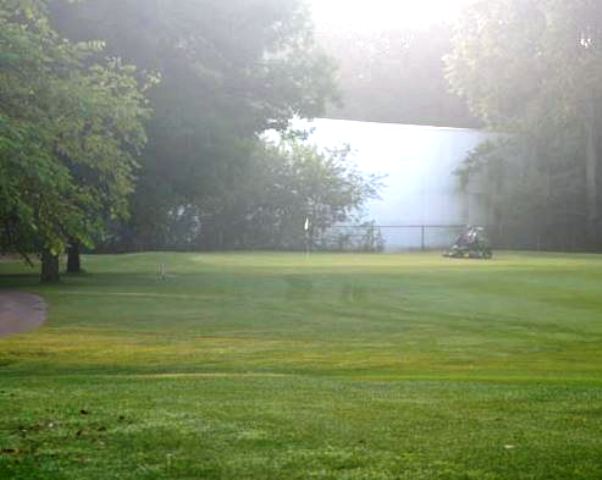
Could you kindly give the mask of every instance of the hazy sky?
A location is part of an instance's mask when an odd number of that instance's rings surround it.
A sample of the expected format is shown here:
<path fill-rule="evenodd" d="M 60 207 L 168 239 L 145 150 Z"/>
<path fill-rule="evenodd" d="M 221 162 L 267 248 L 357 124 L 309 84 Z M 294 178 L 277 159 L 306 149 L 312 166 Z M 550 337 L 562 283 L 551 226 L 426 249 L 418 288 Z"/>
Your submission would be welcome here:
<path fill-rule="evenodd" d="M 464 5 L 475 0 L 308 0 L 318 29 L 327 28 L 347 29 L 364 31 L 383 30 L 398 26 L 424 27 L 431 24 L 453 19 Z"/>

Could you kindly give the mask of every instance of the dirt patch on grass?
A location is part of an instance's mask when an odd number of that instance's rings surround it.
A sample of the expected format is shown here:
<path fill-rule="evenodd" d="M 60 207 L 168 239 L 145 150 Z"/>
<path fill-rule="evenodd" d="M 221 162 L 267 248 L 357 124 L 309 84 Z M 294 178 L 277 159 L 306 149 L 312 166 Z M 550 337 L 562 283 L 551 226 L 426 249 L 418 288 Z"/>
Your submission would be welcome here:
<path fill-rule="evenodd" d="M 45 302 L 41 297 L 27 293 L 10 291 L 11 292 L 0 292 L 0 337 L 31 331 L 41 326 L 46 319 L 47 309 Z"/>

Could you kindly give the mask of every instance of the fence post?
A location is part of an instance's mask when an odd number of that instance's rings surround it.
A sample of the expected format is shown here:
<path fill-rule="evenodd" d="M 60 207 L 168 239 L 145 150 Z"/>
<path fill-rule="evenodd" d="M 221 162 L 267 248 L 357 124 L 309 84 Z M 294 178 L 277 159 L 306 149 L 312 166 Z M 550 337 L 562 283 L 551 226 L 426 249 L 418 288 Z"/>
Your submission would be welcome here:
<path fill-rule="evenodd" d="M 425 237 L 425 225 L 422 225 L 421 228 L 421 250 L 424 251 L 426 250 Z"/>

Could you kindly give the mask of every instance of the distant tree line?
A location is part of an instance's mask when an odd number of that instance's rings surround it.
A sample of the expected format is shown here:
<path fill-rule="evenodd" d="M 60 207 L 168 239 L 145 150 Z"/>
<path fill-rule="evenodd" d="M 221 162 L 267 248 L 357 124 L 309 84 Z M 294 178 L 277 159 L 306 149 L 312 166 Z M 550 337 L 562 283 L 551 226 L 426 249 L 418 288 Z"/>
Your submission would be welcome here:
<path fill-rule="evenodd" d="M 499 133 L 496 139 L 478 148 L 468 159 L 461 173 L 466 180 L 477 175 L 487 180 L 487 201 L 493 211 L 492 221 L 498 245 L 514 248 L 533 248 L 567 250 L 602 250 L 602 173 L 600 168 L 602 113 L 602 3 L 596 0 L 488 0 L 478 2 L 467 11 L 456 28 L 452 53 L 447 57 L 448 78 L 456 93 L 465 99 L 473 112 L 491 129 Z"/>
<path fill-rule="evenodd" d="M 376 32 L 320 32 L 319 42 L 340 65 L 338 73 L 342 102 L 328 107 L 329 116 L 356 120 L 485 128 L 495 133 L 492 140 L 473 151 L 459 172 L 466 184 L 471 180 L 486 181 L 484 202 L 492 214 L 490 221 L 497 245 L 502 247 L 568 250 L 600 250 L 602 246 L 602 173 L 600 168 L 602 111 L 602 3 L 596 0 L 481 0 L 469 7 L 456 26 L 436 25 L 426 29 L 401 29 Z"/>
<path fill-rule="evenodd" d="M 374 192 L 374 180 L 363 178 L 346 162 L 344 152 L 320 152 L 300 144 L 300 134 L 283 133 L 281 144 L 267 144 L 262 133 L 271 129 L 286 133 L 292 117 L 313 117 L 322 113 L 327 102 L 337 98 L 333 64 L 315 44 L 311 24 L 302 2 L 295 0 L 255 0 L 247 2 L 212 0 L 165 1 L 161 0 L 4 0 L 0 6 L 0 240 L 1 249 L 17 251 L 27 258 L 33 253 L 42 259 L 43 280 L 58 280 L 58 257 L 68 249 L 70 270 L 78 272 L 80 250 L 95 248 L 114 251 L 157 249 L 296 248 L 303 244 L 305 217 L 311 217 L 312 229 L 322 230 L 331 223 L 344 220 Z"/>
<path fill-rule="evenodd" d="M 451 91 L 445 76 L 444 56 L 450 53 L 452 46 L 453 30 L 450 25 L 442 24 L 420 29 L 408 27 L 381 31 L 318 31 L 317 41 L 338 64 L 337 79 L 340 85 L 341 101 L 328 105 L 327 114 L 330 118 L 409 124 L 432 125 L 454 127 L 479 127 L 484 124 L 471 113 L 462 99 Z"/>
<path fill-rule="evenodd" d="M 366 199 L 376 197 L 379 181 L 378 177 L 362 176 L 347 160 L 348 149 L 323 152 L 297 138 L 288 138 L 280 141 L 250 142 L 242 160 L 232 173 L 232 186 L 212 197 L 206 197 L 202 203 L 179 204 L 168 215 L 168 223 L 162 226 L 161 235 L 156 234 L 140 236 L 130 222 L 114 229 L 101 247 L 103 251 L 126 251 L 170 248 L 177 250 L 237 250 L 246 249 L 303 250 L 308 240 L 311 247 L 317 247 L 332 225 L 354 219 Z M 309 231 L 305 231 L 305 221 L 309 219 Z"/>
<path fill-rule="evenodd" d="M 215 0 L 5 0 L 0 3 L 0 250 L 19 252 L 25 259 L 41 258 L 43 280 L 58 280 L 58 258 L 67 250 L 69 271 L 78 272 L 81 250 L 123 251 L 157 249 L 303 248 L 307 242 L 331 244 L 348 240 L 328 237 L 331 225 L 350 220 L 366 200 L 377 195 L 378 179 L 362 177 L 347 160 L 346 150 L 323 152 L 305 145 L 302 133 L 288 130 L 293 117 L 316 117 L 342 96 L 346 106 L 329 107 L 332 115 L 352 119 L 469 126 L 483 124 L 499 134 L 471 154 L 460 173 L 466 182 L 478 177 L 487 179 L 486 201 L 492 209 L 497 245 L 526 248 L 599 250 L 602 243 L 602 173 L 600 168 L 602 109 L 602 4 L 594 0 L 481 0 L 468 9 L 453 32 L 444 27 L 422 32 L 392 31 L 375 36 L 322 34 L 319 47 L 302 0 L 252 0 L 247 2 Z M 270 129 L 280 132 L 280 141 L 270 143 L 263 134 Z M 368 224 L 366 239 L 359 244 L 378 243 Z M 339 72 L 324 50 L 340 62 Z M 304 228 L 305 218 L 311 219 L 308 233 Z"/>

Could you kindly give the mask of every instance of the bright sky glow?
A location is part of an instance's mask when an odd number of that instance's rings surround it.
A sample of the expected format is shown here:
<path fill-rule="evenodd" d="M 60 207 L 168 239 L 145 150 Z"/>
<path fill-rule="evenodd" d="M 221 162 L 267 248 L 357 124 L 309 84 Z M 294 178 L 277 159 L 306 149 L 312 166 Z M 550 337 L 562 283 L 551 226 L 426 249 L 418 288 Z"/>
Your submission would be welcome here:
<path fill-rule="evenodd" d="M 413 27 L 420 28 L 454 19 L 465 5 L 475 0 L 308 0 L 318 29 L 331 28 L 359 31 L 375 31 L 391 29 L 397 27 Z"/>

